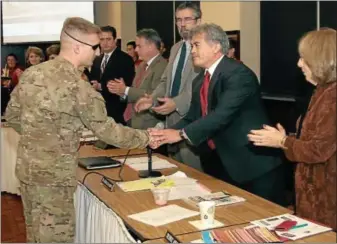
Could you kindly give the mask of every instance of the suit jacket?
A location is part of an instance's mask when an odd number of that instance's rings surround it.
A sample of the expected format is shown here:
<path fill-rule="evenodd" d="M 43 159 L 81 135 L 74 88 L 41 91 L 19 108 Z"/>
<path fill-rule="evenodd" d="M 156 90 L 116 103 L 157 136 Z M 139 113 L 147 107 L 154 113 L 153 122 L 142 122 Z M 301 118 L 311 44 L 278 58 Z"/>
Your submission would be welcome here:
<path fill-rule="evenodd" d="M 254 179 L 275 168 L 281 164 L 280 156 L 281 150 L 268 148 L 258 147 L 249 142 L 247 136 L 250 130 L 262 128 L 263 124 L 270 124 L 261 101 L 259 85 L 256 75 L 245 65 L 224 56 L 216 68 L 212 76 L 209 88 L 208 103 L 208 112 L 206 116 L 202 117 L 200 98 L 200 91 L 203 81 L 204 71 L 194 80 L 191 106 L 186 116 L 172 128 L 179 129 L 184 128 L 187 135 L 193 145 L 198 146 L 202 148 L 207 146 L 207 139 L 213 139 L 216 146 L 216 151 L 220 157 L 223 164 L 233 180 L 239 183 L 243 183 Z"/>
<path fill-rule="evenodd" d="M 166 117 L 166 126 L 168 127 L 176 123 L 185 116 L 189 109 L 190 104 L 191 100 L 192 88 L 192 82 L 194 78 L 198 75 L 201 69 L 193 66 L 192 57 L 189 53 L 188 58 L 182 73 L 181 83 L 179 93 L 179 95 L 173 98 L 173 99 L 176 104 L 177 109 Z M 171 48 L 169 60 L 166 68 L 161 78 L 161 82 L 152 94 L 154 98 L 166 96 L 170 96 L 171 87 L 174 77 L 172 77 L 173 64 L 180 48 L 182 47 L 183 41 L 180 41 Z"/>
<path fill-rule="evenodd" d="M 146 64 L 147 63 L 143 62 L 138 66 L 136 70 L 136 74 L 135 78 L 133 82 L 133 87 L 129 87 L 128 95 L 127 99 L 129 103 L 134 103 L 146 93 L 151 94 L 152 92 L 158 85 L 160 83 L 161 77 L 167 65 L 167 61 L 159 54 L 152 62 L 146 70 L 139 87 L 136 89 L 136 82 L 141 74 L 143 69 Z M 156 114 L 150 111 L 144 111 L 140 113 L 135 113 L 133 112 L 131 120 L 131 124 L 132 128 L 143 129 L 151 128 L 155 126 L 158 122 L 163 121 L 165 117 Z"/>
<path fill-rule="evenodd" d="M 112 117 L 117 123 L 121 123 L 125 124 L 123 116 L 126 106 L 126 101 L 122 100 L 118 95 L 110 93 L 107 87 L 107 82 L 116 78 L 123 78 L 126 86 L 131 86 L 135 73 L 134 63 L 132 59 L 129 55 L 117 48 L 116 48 L 110 57 L 103 74 L 101 74 L 101 63 L 104 55 L 101 55 L 94 60 L 89 79 L 92 80 L 96 80 L 100 82 L 102 87 L 102 91 L 101 93 L 106 103 L 106 107 L 108 116 Z"/>

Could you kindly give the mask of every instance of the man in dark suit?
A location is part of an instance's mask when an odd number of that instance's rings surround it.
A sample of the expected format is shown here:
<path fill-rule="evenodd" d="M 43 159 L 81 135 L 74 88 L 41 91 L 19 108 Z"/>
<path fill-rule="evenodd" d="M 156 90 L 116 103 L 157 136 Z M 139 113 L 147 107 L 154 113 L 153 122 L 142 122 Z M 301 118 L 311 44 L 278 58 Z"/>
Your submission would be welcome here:
<path fill-rule="evenodd" d="M 159 136 L 158 143 L 175 143 L 185 139 L 198 148 L 201 155 L 201 159 L 205 172 L 248 191 L 275 202 L 282 204 L 284 197 L 283 165 L 279 157 L 280 151 L 256 147 L 248 141 L 247 134 L 251 129 L 262 128 L 263 124 L 269 123 L 261 101 L 258 81 L 256 75 L 245 65 L 227 57 L 226 56 L 229 44 L 228 37 L 221 27 L 214 24 L 202 24 L 191 31 L 193 64 L 206 70 L 200 73 L 193 82 L 192 97 L 191 105 L 187 115 L 170 129 L 164 130 L 151 129 L 150 134 Z"/>
<path fill-rule="evenodd" d="M 107 87 L 107 82 L 117 79 L 123 79 L 126 85 L 131 86 L 135 74 L 134 63 L 132 59 L 129 55 L 117 48 L 116 41 L 116 29 L 110 26 L 106 26 L 101 28 L 100 44 L 103 54 L 96 58 L 94 61 L 89 78 L 95 89 L 101 92 L 104 99 L 105 99 L 107 112 L 108 116 L 113 118 L 117 123 L 121 123 L 125 125 L 123 115 L 127 105 L 125 101 L 120 99 L 118 95 L 110 93 Z"/>

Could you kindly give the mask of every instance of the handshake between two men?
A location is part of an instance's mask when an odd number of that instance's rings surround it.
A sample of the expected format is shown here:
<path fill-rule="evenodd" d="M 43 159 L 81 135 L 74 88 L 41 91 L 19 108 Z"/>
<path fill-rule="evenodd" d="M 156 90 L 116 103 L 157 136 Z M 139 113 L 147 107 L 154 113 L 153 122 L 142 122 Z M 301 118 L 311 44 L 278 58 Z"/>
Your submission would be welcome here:
<path fill-rule="evenodd" d="M 155 103 L 153 96 L 146 94 L 144 96 L 138 99 L 134 106 L 134 110 L 138 113 L 143 111 L 150 110 L 158 114 L 163 115 L 168 115 L 176 110 L 176 104 L 172 98 L 167 97 L 157 98 Z M 184 139 L 181 135 L 180 131 L 172 129 L 167 129 L 149 128 L 147 131 L 149 132 L 150 140 L 149 146 L 153 149 L 155 149 L 164 144 L 172 144 L 180 141 Z M 122 97 L 127 94 L 126 90 L 127 86 L 122 78 L 108 81 L 107 87 L 110 93 L 118 95 Z M 98 87 L 98 83 L 94 82 L 93 81 L 93 85 L 97 90 L 101 90 L 101 87 Z"/>
<path fill-rule="evenodd" d="M 155 113 L 163 115 L 167 115 L 173 112 L 176 108 L 176 104 L 172 98 L 165 97 L 161 98 L 157 98 L 157 102 L 156 103 L 151 95 L 146 94 L 142 97 L 135 103 L 134 108 L 135 112 L 139 113 L 140 112 L 151 109 Z M 181 135 L 184 133 L 178 130 L 170 129 L 148 128 L 147 130 L 150 136 L 150 141 L 149 146 L 153 149 L 157 148 L 164 144 L 171 144 L 179 142 L 185 138 Z"/>
<path fill-rule="evenodd" d="M 176 143 L 184 139 L 184 138 L 179 130 L 169 129 L 165 129 L 149 128 L 147 130 L 150 136 L 150 141 L 149 145 L 152 149 L 156 149 L 160 146 L 164 144 L 171 144 Z"/>

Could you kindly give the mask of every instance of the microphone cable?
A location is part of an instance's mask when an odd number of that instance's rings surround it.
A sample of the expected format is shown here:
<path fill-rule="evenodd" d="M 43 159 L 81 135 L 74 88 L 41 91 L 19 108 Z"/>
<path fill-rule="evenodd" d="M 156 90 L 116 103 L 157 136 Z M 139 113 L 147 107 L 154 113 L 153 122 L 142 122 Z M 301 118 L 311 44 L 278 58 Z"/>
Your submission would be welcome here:
<path fill-rule="evenodd" d="M 120 180 L 118 180 L 123 182 L 124 181 L 121 174 L 122 174 L 122 170 L 124 169 L 125 164 L 130 152 L 132 151 L 130 150 L 128 150 L 126 155 L 125 156 L 123 163 L 122 162 L 121 167 L 119 171 L 118 176 Z"/>
<path fill-rule="evenodd" d="M 107 176 L 101 173 L 94 171 L 93 171 L 86 173 L 84 177 L 83 176 L 82 184 L 85 185 L 85 181 L 88 175 L 92 174 L 96 174 L 101 176 L 111 181 L 116 182 L 120 182 L 125 180 L 122 177 L 122 172 L 124 168 L 126 161 L 131 151 L 131 149 L 129 149 L 125 155 L 122 155 L 122 156 L 126 156 L 121 164 L 120 171 L 119 169 L 118 175 L 119 179 L 114 179 Z M 120 154 L 120 156 L 110 157 L 112 158 L 116 158 L 121 156 Z M 145 155 L 145 153 L 141 153 L 143 154 L 135 154 L 138 155 Z"/>

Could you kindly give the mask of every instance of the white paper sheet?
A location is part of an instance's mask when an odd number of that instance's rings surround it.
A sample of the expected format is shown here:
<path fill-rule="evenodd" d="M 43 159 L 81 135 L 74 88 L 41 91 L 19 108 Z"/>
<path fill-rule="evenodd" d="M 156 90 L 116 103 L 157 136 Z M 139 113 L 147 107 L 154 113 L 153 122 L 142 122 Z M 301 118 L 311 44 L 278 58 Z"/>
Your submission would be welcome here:
<path fill-rule="evenodd" d="M 182 199 L 194 196 L 201 196 L 210 194 L 210 191 L 201 185 L 195 182 L 196 183 L 184 185 L 179 185 L 171 188 L 168 201 L 169 200 L 173 200 Z"/>
<path fill-rule="evenodd" d="M 137 171 L 143 170 L 147 170 L 148 168 L 148 157 L 137 157 L 133 158 L 128 158 L 125 163 L 127 165 L 133 169 Z M 177 166 L 171 163 L 167 160 L 160 158 L 156 156 L 153 156 L 152 159 L 152 168 L 153 170 L 157 170 L 169 168 L 176 168 Z M 123 163 L 124 161 L 123 157 L 122 159 L 115 159 Z"/>
<path fill-rule="evenodd" d="M 181 220 L 187 218 L 199 215 L 199 212 L 194 211 L 184 208 L 181 207 L 177 205 L 173 204 L 174 205 L 170 205 L 139 213 L 131 215 L 128 216 L 128 217 L 146 224 L 154 226 L 159 226 L 167 224 L 173 222 Z"/>

